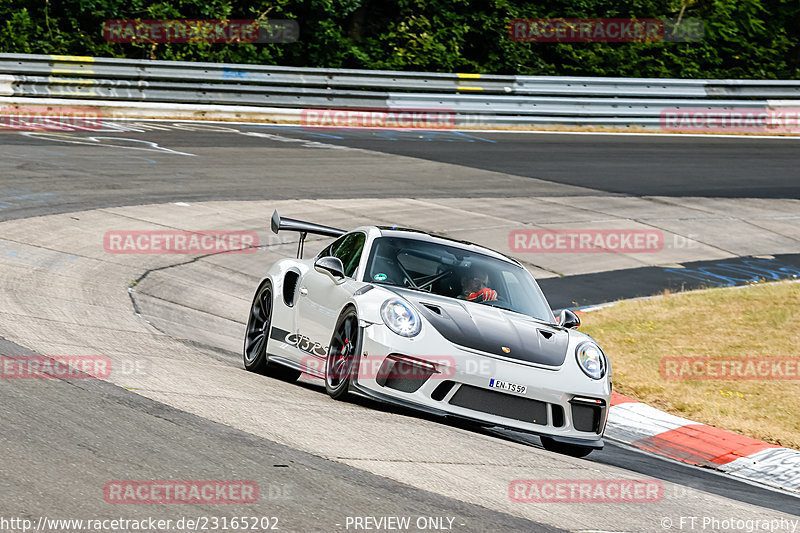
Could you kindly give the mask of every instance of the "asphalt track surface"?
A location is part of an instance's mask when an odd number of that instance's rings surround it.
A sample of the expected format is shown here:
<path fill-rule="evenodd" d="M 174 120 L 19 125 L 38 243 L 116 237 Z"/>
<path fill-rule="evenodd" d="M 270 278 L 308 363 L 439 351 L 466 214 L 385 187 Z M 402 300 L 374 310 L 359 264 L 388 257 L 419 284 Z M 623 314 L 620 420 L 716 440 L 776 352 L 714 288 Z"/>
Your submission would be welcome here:
<path fill-rule="evenodd" d="M 4 458 L 0 488 L 4 516 L 83 517 L 140 519 L 148 514 L 135 506 L 121 506 L 101 513 L 95 503 L 96 489 L 110 479 L 242 479 L 257 481 L 261 497 L 258 503 L 236 507 L 247 517 L 276 517 L 281 531 L 331 531 L 346 523 L 346 516 L 367 510 L 373 515 L 394 516 L 455 516 L 454 527 L 460 531 L 482 532 L 488 523 L 504 531 L 524 531 L 529 528 L 548 533 L 562 530 L 415 489 L 357 469 L 316 457 L 158 403 L 101 380 L 76 379 L 70 380 L 41 380 L 31 383 L 9 381 L 0 388 L 0 417 Z M 177 506 L 163 506 L 149 515 L 176 521 L 190 512 Z M 0 352 L 7 355 L 35 355 L 30 351 L 0 339 Z M 191 506 L 190 516 L 220 516 L 218 506 Z M 109 423 L 93 424 L 92 419 L 104 419 Z"/>
<path fill-rule="evenodd" d="M 329 131 L 321 133 L 328 135 L 326 142 L 499 172 L 614 193 L 641 196 L 695 196 L 781 198 L 800 198 L 800 169 L 797 165 L 798 139 L 761 139 L 678 136 L 629 136 L 464 132 L 475 141 L 466 144 L 447 132 L 430 135 L 430 142 L 420 142 L 407 132 L 376 133 Z M 443 141 L 452 144 L 447 150 L 439 149 Z"/>
<path fill-rule="evenodd" d="M 256 136 L 207 131 L 126 131 L 122 141 L 119 133 L 87 133 L 53 136 L 0 133 L 0 221 L 113 206 L 182 201 L 376 197 L 445 196 L 651 195 L 797 198 L 800 192 L 797 140 L 666 138 L 434 132 L 308 132 L 298 128 L 238 126 Z M 368 508 L 371 514 L 457 515 L 464 520 L 462 530 L 483 530 L 485 523 L 501 531 L 552 531 L 556 529 L 414 489 L 347 466 L 327 461 L 187 414 L 103 382 L 42 382 L 34 392 L 3 384 L 1 404 L 16 407 L 3 411 L 4 474 L 0 485 L 6 509 L 24 509 L 27 515 L 76 509 L 63 495 L 81 486 L 68 479 L 105 479 L 130 465 L 132 478 L 146 478 L 169 472 L 178 480 L 182 471 L 206 471 L 206 479 L 235 478 L 231 473 L 292 485 L 292 497 L 269 501 L 276 514 L 289 513 L 300 518 L 289 530 L 314 530 L 322 521 Z M 796 498 L 611 444 L 589 459 L 774 510 L 800 515 Z M 360 161 L 360 149 L 407 157 L 411 166 L 400 170 L 381 168 Z M 573 280 L 585 287 L 606 287 L 580 303 L 600 303 L 617 279 L 611 273 Z M 413 159 L 446 163 L 442 175 L 414 176 Z M 258 150 L 266 140 L 286 146 L 284 153 L 262 158 Z M 453 165 L 500 173 L 494 182 L 491 175 L 472 175 L 464 181 Z M 659 292 L 649 288 L 663 282 L 652 270 L 641 277 L 648 280 L 634 295 Z M 286 138 L 322 144 L 314 156 Z M 34 448 L 58 461 L 32 463 L 29 451 Z M 24 348 L 0 340 L 0 353 L 28 353 Z M 107 471 L 86 472 L 82 465 L 100 458 Z M 107 425 L 85 425 L 85 413 L 108 420 Z M 46 497 L 36 498 L 42 478 L 50 480 Z M 213 163 L 190 156 L 200 152 L 214 155 Z M 537 446 L 536 439 L 512 435 L 515 440 Z M 568 279 L 553 279 L 552 295 Z M 146 427 L 148 442 L 137 440 Z M 796 257 L 782 258 L 796 265 Z"/>
<path fill-rule="evenodd" d="M 769 259 L 750 257 L 739 257 L 722 261 L 715 260 L 688 262 L 682 264 L 680 269 L 657 267 L 646 267 L 541 279 L 539 284 L 553 309 L 576 308 L 591 306 L 622 299 L 640 298 L 662 293 L 666 291 L 677 292 L 723 286 L 735 286 L 767 280 L 774 281 L 800 277 L 800 254 L 781 254 Z M 769 269 L 760 272 L 752 267 Z"/>
<path fill-rule="evenodd" d="M 283 199 L 303 198 L 406 197 L 410 191 L 417 197 L 509 197 L 599 194 L 776 198 L 800 198 L 800 167 L 797 162 L 800 139 L 616 136 L 502 133 L 334 131 L 308 131 L 300 127 L 201 125 L 185 125 L 196 131 L 157 130 L 158 123 L 121 123 L 128 131 L 108 131 L 21 135 L 9 132 L 0 133 L 3 155 L 0 161 L 0 220 L 110 206 L 177 201 Z M 401 169 L 378 167 L 360 160 L 351 150 L 336 150 L 322 146 L 341 146 L 448 164 L 436 175 L 416 174 L 413 164 Z M 467 178 L 452 170 L 467 167 L 526 179 L 491 179 L 492 174 Z M 287 149 L 279 157 L 260 155 L 258 148 L 272 140 Z M 308 160 L 304 143 L 318 143 L 322 153 Z M 173 153 L 212 153 L 212 161 Z M 67 150 L 68 146 L 91 148 L 86 150 Z M 224 131 L 236 128 L 247 134 Z"/>

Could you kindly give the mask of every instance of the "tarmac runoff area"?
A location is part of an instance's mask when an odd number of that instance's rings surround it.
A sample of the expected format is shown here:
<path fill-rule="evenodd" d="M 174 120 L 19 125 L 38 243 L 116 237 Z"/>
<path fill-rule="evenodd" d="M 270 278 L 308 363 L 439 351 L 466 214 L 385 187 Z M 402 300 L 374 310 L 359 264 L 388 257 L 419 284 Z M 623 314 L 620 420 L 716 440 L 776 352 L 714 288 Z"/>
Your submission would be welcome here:
<path fill-rule="evenodd" d="M 544 530 L 549 527 L 578 531 L 660 531 L 667 518 L 675 524 L 690 516 L 739 521 L 796 520 L 797 510 L 782 492 L 772 493 L 780 511 L 694 488 L 702 475 L 687 465 L 683 481 L 659 481 L 660 497 L 647 497 L 647 483 L 655 479 L 627 468 L 552 454 L 539 448 L 452 426 L 412 413 L 367 402 L 340 403 L 329 400 L 317 381 L 289 384 L 244 372 L 240 359 L 244 322 L 257 281 L 274 259 L 295 255 L 294 237 L 268 233 L 267 220 L 274 208 L 286 216 L 347 228 L 369 223 L 394 224 L 400 219 L 425 221 L 426 229 L 484 244 L 520 258 L 537 277 L 547 278 L 700 261 L 724 261 L 743 255 L 763 256 L 798 252 L 798 202 L 793 200 L 678 198 L 569 197 L 486 199 L 483 215 L 472 212 L 473 198 L 307 200 L 263 202 L 185 202 L 100 209 L 0 222 L 0 287 L 7 300 L 0 314 L 0 329 L 7 340 L 44 355 L 95 355 L 108 357 L 114 369 L 104 381 L 89 380 L 76 387 L 66 382 L 16 382 L 2 390 L 41 421 L 55 415 L 73 423 L 53 427 L 79 440 L 122 423 L 140 423 L 137 441 L 166 470 L 150 469 L 150 475 L 171 478 L 170 472 L 206 471 L 210 461 L 227 461 L 217 447 L 231 438 L 293 455 L 296 467 L 331 463 L 354 468 L 336 471 L 343 481 L 374 473 L 382 480 L 436 495 L 442 508 L 457 500 L 507 520 L 507 530 Z M 606 253 L 577 254 L 512 252 L 508 237 L 512 230 L 563 227 L 659 230 L 665 243 L 679 237 L 698 244 L 636 254 Z M 259 247 L 255 253 L 195 255 L 108 253 L 107 231 L 255 231 Z M 594 487 L 639 481 L 645 486 L 643 500 L 568 505 L 560 501 L 531 502 L 531 480 L 591 480 Z M 14 494 L 13 502 L 36 501 L 26 509 L 64 509 L 63 493 L 51 491 L 37 497 L 47 470 L 26 460 L 25 436 L 14 431 L 6 458 L 18 478 L 29 480 L 13 489 L 0 485 L 0 494 Z M 178 427 L 212 424 L 217 441 L 186 455 L 170 449 L 167 432 L 149 444 L 151 426 L 164 420 L 132 412 L 161 413 Z M 36 402 L 33 386 L 43 398 L 82 394 L 82 409 L 91 409 L 91 420 Z M 346 512 L 363 515 L 365 509 L 387 509 L 356 496 L 328 523 L 316 515 L 316 525 L 325 530 L 345 529 Z M 103 392 L 131 405 L 132 413 L 94 406 L 89 387 L 111 387 Z M 465 506 L 459 512 L 466 531 L 491 518 Z M 105 483 L 115 471 L 110 467 L 102 472 L 84 474 L 81 487 Z M 103 440 L 94 439 L 94 457 L 104 457 L 103 444 Z M 254 470 L 264 483 L 276 482 L 269 472 Z M 307 243 L 308 256 L 324 245 L 317 240 Z M 523 526 L 514 519 L 530 520 L 542 526 Z M 282 502 L 288 524 L 292 504 Z M 59 478 L 65 491 L 78 486 Z M 764 490 L 741 483 L 742 491 Z M 21 420 L 7 420 L 10 428 Z"/>

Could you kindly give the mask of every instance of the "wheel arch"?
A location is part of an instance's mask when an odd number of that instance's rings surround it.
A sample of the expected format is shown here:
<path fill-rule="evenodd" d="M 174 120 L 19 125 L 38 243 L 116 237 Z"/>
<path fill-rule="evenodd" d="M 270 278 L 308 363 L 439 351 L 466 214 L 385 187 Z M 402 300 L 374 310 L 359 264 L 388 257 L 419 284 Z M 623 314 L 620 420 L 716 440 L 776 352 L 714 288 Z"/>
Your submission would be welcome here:
<path fill-rule="evenodd" d="M 325 375 L 325 385 L 326 391 L 330 397 L 336 400 L 344 400 L 357 385 L 357 378 L 363 346 L 363 338 L 364 328 L 361 328 L 357 304 L 349 300 L 341 309 L 332 332 L 328 348 L 328 354 L 326 358 Z M 346 363 L 345 378 L 338 373 L 332 375 L 331 370 L 332 359 L 339 359 L 343 355 L 337 355 L 339 348 L 334 351 L 334 341 L 337 335 L 337 331 L 344 325 L 346 316 L 353 314 L 357 333 L 357 339 L 353 353 L 349 355 L 350 361 Z M 333 385 L 330 380 L 333 376 L 339 381 Z M 335 365 L 339 367 L 339 361 Z"/>

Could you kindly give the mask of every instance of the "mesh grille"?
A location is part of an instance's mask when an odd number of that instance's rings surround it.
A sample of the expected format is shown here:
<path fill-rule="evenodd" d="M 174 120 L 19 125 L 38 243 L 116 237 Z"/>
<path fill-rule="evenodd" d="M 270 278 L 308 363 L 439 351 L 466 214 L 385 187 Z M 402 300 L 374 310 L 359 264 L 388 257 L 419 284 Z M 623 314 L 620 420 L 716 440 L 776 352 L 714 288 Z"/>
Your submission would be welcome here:
<path fill-rule="evenodd" d="M 467 385 L 461 385 L 452 398 L 449 403 L 453 405 L 516 420 L 543 425 L 547 425 L 547 404 L 543 402 L 492 391 Z"/>

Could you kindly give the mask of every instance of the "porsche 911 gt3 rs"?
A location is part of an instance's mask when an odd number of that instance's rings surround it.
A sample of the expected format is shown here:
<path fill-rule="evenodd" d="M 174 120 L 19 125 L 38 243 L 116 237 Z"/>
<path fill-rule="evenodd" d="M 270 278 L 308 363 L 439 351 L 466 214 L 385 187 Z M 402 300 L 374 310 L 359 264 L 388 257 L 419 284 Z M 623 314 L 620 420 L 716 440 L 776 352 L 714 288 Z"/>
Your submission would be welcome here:
<path fill-rule="evenodd" d="M 598 344 L 589 336 L 577 331 L 579 317 L 565 309 L 557 321 L 535 279 L 519 262 L 482 246 L 397 227 L 365 226 L 348 232 L 327 226 L 280 217 L 275 211 L 271 230 L 299 232 L 298 258 L 279 260 L 270 268 L 255 292 L 246 328 L 244 363 L 246 369 L 294 382 L 303 372 L 323 379 L 329 396 L 341 400 L 351 393 L 485 426 L 506 428 L 539 435 L 545 448 L 580 457 L 601 447 L 612 387 L 610 362 Z M 309 233 L 337 238 L 311 259 L 302 259 L 304 240 Z"/>

